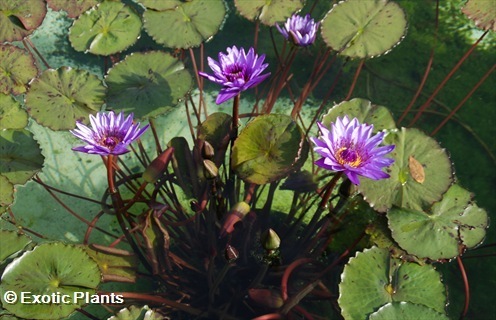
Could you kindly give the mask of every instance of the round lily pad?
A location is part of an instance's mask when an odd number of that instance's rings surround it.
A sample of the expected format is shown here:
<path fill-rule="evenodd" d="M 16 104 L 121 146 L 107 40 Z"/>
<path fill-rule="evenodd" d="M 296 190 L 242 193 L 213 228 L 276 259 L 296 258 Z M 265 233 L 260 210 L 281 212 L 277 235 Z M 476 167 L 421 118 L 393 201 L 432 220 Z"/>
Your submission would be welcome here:
<path fill-rule="evenodd" d="M 0 175 L 6 177 L 11 184 L 24 184 L 38 172 L 43 166 L 44 159 L 38 144 L 33 138 L 32 133 L 26 130 L 16 130 L 8 129 L 0 131 Z"/>
<path fill-rule="evenodd" d="M 288 115 L 270 114 L 257 117 L 246 126 L 235 141 L 232 152 L 232 167 L 242 180 L 250 183 L 263 184 L 273 182 L 287 176 L 289 173 L 298 169 L 296 164 L 302 155 L 301 152 L 304 139 L 302 132 L 296 123 Z"/>
<path fill-rule="evenodd" d="M 363 179 L 358 188 L 370 205 L 380 212 L 384 212 L 394 205 L 399 207 L 421 211 L 440 199 L 452 183 L 453 177 L 451 162 L 445 150 L 441 148 L 436 141 L 419 130 L 402 128 L 401 130 L 395 130 L 388 133 L 384 140 L 385 145 L 395 144 L 395 148 L 390 155 L 396 161 L 386 170 L 390 175 L 389 179 L 379 180 Z M 418 172 L 420 166 L 423 172 Z"/>
<path fill-rule="evenodd" d="M 484 30 L 491 30 L 496 31 L 496 6 L 493 1 L 483 0 L 468 0 L 464 7 L 462 8 L 462 12 L 470 19 L 474 21 L 476 26 Z"/>
<path fill-rule="evenodd" d="M 342 55 L 353 58 L 371 58 L 388 52 L 395 46 L 400 43 L 405 35 L 407 27 L 407 21 L 404 12 L 397 3 L 385 0 L 348 0 L 337 3 L 328 13 L 323 20 L 321 26 L 321 32 L 323 39 L 328 46 Z"/>
<path fill-rule="evenodd" d="M 374 133 L 386 129 L 392 129 L 396 128 L 395 122 L 390 112 L 386 107 L 378 105 L 373 105 L 369 100 L 358 98 L 356 98 L 351 100 L 342 102 L 329 109 L 328 113 L 323 117 L 322 122 L 326 127 L 330 127 L 331 123 L 335 122 L 337 118 L 346 115 L 351 119 L 356 117 L 361 123 L 374 124 Z"/>
<path fill-rule="evenodd" d="M 31 251 L 26 252 L 7 266 L 2 276 L 2 282 L 0 286 L 3 307 L 18 317 L 32 319 L 58 319 L 66 317 L 87 302 L 83 297 L 77 299 L 78 295 L 87 293 L 92 295 L 99 284 L 101 275 L 97 265 L 81 247 L 59 243 L 46 243 L 36 247 Z M 3 293 L 7 291 L 13 291 L 19 294 L 23 292 L 29 292 L 34 295 L 49 295 L 53 293 L 57 295 L 69 295 L 68 303 L 20 303 L 8 304 L 3 301 Z M 28 294 L 27 301 L 32 302 L 33 297 Z"/>
<path fill-rule="evenodd" d="M 32 0 L 28 1 L 10 0 L 2 0 L 0 3 L 0 42 L 7 42 L 20 41 L 28 35 L 32 33 L 36 28 L 40 26 L 47 12 L 47 9 L 44 0 Z"/>
<path fill-rule="evenodd" d="M 26 110 L 22 109 L 20 103 L 13 98 L 12 96 L 3 94 L 0 93 L 0 130 L 5 129 L 21 129 L 28 125 L 28 116 Z"/>
<path fill-rule="evenodd" d="M 408 262 L 391 257 L 389 250 L 376 247 L 372 247 L 356 254 L 345 266 L 341 278 L 338 302 L 342 312 L 342 316 L 346 319 L 366 319 L 379 308 L 392 302 L 399 302 L 403 301 L 423 305 L 443 314 L 446 301 L 445 290 L 439 273 L 430 265 L 420 265 L 416 263 Z"/>
<path fill-rule="evenodd" d="M 105 92 L 105 88 L 102 82 L 95 76 L 86 71 L 67 67 L 62 67 L 58 69 L 47 69 L 40 76 L 31 82 L 31 87 L 26 96 L 25 100 L 25 104 L 29 114 L 40 124 L 55 130 L 66 130 L 75 128 L 76 121 L 88 123 L 89 114 L 96 114 L 101 108 L 104 102 Z"/>
<path fill-rule="evenodd" d="M 140 34 L 142 25 L 140 17 L 133 9 L 121 2 L 109 1 L 105 1 L 97 6 L 81 15 L 74 23 L 69 32 L 69 40 L 75 50 L 85 52 L 106 56 L 121 52 L 136 42 Z"/>
<path fill-rule="evenodd" d="M 26 92 L 26 84 L 37 75 L 38 71 L 33 58 L 27 51 L 18 47 L 11 45 L 0 45 L 0 70 L 3 70 L 0 74 L 0 92 L 5 94 L 10 93 L 17 95 Z"/>
<path fill-rule="evenodd" d="M 474 247 L 484 239 L 488 222 L 488 217 L 486 211 L 471 203 L 471 193 L 456 184 L 448 189 L 441 201 L 434 204 L 429 212 L 410 210 L 394 207 L 387 214 L 393 238 L 404 250 L 421 258 L 428 258 L 433 260 L 448 259 L 454 258 L 460 254 L 460 249 Z"/>
<path fill-rule="evenodd" d="M 57 11 L 63 10 L 63 11 L 67 12 L 67 16 L 70 18 L 76 18 L 84 12 L 94 6 L 101 2 L 100 0 L 46 0 L 48 5 L 52 10 Z"/>
<path fill-rule="evenodd" d="M 171 110 L 188 92 L 192 85 L 192 79 L 189 73 L 185 68 L 182 62 L 168 54 L 160 51 L 152 51 L 144 53 L 134 53 L 130 55 L 110 69 L 106 78 L 106 82 L 108 86 L 107 104 L 110 109 L 123 109 L 126 113 L 134 112 L 135 116 L 140 119 L 157 116 Z"/>
<path fill-rule="evenodd" d="M 143 13 L 145 31 L 157 42 L 169 48 L 187 48 L 199 46 L 204 41 L 208 40 L 217 33 L 225 19 L 226 9 L 223 0 L 192 0 L 187 2 L 175 1 L 161 1 L 163 2 L 142 1 L 143 5 L 152 7 Z"/>
<path fill-rule="evenodd" d="M 444 314 L 440 313 L 433 309 L 425 306 L 406 302 L 396 302 L 394 303 L 388 303 L 372 314 L 370 315 L 369 320 L 389 320 L 393 319 L 412 320 L 424 319 L 435 320 L 448 320 L 449 318 Z"/>
<path fill-rule="evenodd" d="M 303 0 L 274 0 L 270 1 L 262 0 L 235 0 L 235 4 L 236 8 L 240 14 L 249 20 L 252 21 L 259 19 L 261 23 L 270 26 L 274 26 L 275 23 L 284 21 L 294 13 L 303 8 Z"/>
<path fill-rule="evenodd" d="M 30 243 L 31 243 L 31 239 L 27 235 L 11 230 L 0 230 L 0 237 L 3 241 L 0 241 L 0 263 L 2 263 L 10 256 L 17 253 L 22 250 Z M 0 175 L 0 181 L 5 178 Z"/>

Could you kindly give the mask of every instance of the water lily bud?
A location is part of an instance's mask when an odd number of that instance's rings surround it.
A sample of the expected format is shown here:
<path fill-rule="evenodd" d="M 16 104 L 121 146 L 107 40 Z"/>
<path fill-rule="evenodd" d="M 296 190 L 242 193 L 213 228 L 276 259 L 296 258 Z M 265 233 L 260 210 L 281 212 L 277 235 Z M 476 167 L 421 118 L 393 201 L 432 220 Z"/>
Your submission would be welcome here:
<path fill-rule="evenodd" d="M 237 260 L 239 256 L 239 254 L 238 250 L 234 247 L 228 244 L 225 250 L 225 257 L 228 262 L 231 263 Z"/>
<path fill-rule="evenodd" d="M 246 202 L 242 201 L 235 204 L 232 208 L 228 215 L 227 215 L 220 232 L 220 238 L 224 237 L 227 234 L 231 234 L 234 230 L 234 225 L 238 222 L 244 219 L 244 218 L 250 211 L 250 206 Z"/>
<path fill-rule="evenodd" d="M 208 179 L 213 179 L 217 177 L 218 173 L 218 169 L 214 162 L 211 161 L 211 160 L 205 159 L 207 160 L 203 160 L 203 162 L 205 177 Z"/>
<path fill-rule="evenodd" d="M 281 241 L 279 237 L 276 232 L 272 229 L 268 229 L 267 231 L 262 234 L 261 239 L 262 245 L 264 249 L 272 251 L 277 250 L 280 246 Z"/>
<path fill-rule="evenodd" d="M 143 178 L 146 182 L 150 183 L 154 183 L 160 178 L 171 159 L 174 152 L 174 147 L 170 147 L 163 152 L 156 158 L 152 161 L 143 174 Z"/>
<path fill-rule="evenodd" d="M 215 151 L 213 147 L 208 141 L 204 141 L 203 147 L 202 150 L 202 154 L 203 158 L 211 160 L 214 156 L 215 155 Z"/>

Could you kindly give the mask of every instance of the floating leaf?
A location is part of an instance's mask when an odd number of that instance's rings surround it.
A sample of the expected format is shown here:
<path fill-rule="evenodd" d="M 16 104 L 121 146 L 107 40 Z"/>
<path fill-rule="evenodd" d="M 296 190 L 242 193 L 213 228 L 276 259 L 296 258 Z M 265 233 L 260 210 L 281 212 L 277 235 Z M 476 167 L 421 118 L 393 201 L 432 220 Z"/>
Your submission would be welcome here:
<path fill-rule="evenodd" d="M 443 314 L 446 301 L 444 285 L 438 272 L 430 265 L 421 266 L 416 263 L 407 262 L 391 257 L 389 250 L 376 247 L 372 247 L 356 254 L 345 266 L 342 274 L 339 289 L 340 294 L 338 300 L 339 305 L 342 311 L 342 316 L 346 319 L 366 319 L 380 307 L 392 302 L 399 302 L 403 301 L 423 305 Z"/>
<path fill-rule="evenodd" d="M 192 79 L 189 73 L 184 67 L 183 63 L 166 53 L 158 51 L 151 51 L 146 53 L 134 53 L 128 56 L 109 70 L 106 80 L 108 87 L 107 103 L 109 108 L 116 109 L 121 109 L 127 113 L 134 112 L 135 116 L 140 119 L 157 116 L 171 110 L 187 93 L 190 89 L 192 85 Z"/>
<path fill-rule="evenodd" d="M 232 154 L 232 167 L 243 180 L 250 183 L 261 184 L 269 183 L 285 177 L 291 172 L 297 169 L 296 163 L 302 155 L 301 154 L 303 135 L 300 129 L 290 116 L 284 115 L 270 114 L 257 117 L 247 125 L 237 138 L 234 144 Z"/>
<path fill-rule="evenodd" d="M 100 0 L 47 0 L 47 4 L 52 10 L 57 11 L 63 10 L 63 11 L 67 12 L 67 16 L 74 19 L 81 15 L 82 13 L 101 2 Z"/>
<path fill-rule="evenodd" d="M 14 187 L 12 183 L 4 176 L 0 174 L 0 214 L 5 212 L 10 205 L 13 204 L 14 200 Z M 2 252 L 1 250 L 0 253 Z M 0 261 L 1 263 L 1 258 Z"/>
<path fill-rule="evenodd" d="M 435 320 L 448 320 L 449 318 L 444 314 L 440 313 L 433 309 L 425 306 L 406 302 L 396 302 L 392 303 L 388 303 L 375 312 L 370 315 L 369 320 L 389 320 L 393 319 L 412 320 L 424 319 Z"/>
<path fill-rule="evenodd" d="M 386 0 L 371 0 L 367 1 L 359 0 L 348 0 L 337 3 L 328 13 L 324 18 L 321 25 L 321 31 L 323 39 L 329 47 L 338 52 L 342 55 L 353 58 L 371 58 L 388 52 L 395 46 L 400 43 L 406 33 L 407 23 L 405 14 L 399 5 L 394 2 L 390 2 Z"/>
<path fill-rule="evenodd" d="M 0 230 L 0 237 L 2 240 L 0 243 L 0 263 L 2 263 L 10 256 L 17 253 L 26 247 L 32 241 L 29 237 L 24 234 L 11 230 Z M 0 175 L 0 181 L 5 178 Z"/>
<path fill-rule="evenodd" d="M 115 316 L 108 318 L 108 320 L 163 320 L 164 318 L 163 316 L 157 313 L 151 309 L 147 306 L 139 307 L 133 305 L 129 307 L 121 309 Z"/>
<path fill-rule="evenodd" d="M 493 1 L 483 0 L 468 0 L 464 7 L 462 8 L 462 12 L 470 19 L 474 21 L 476 26 L 484 30 L 491 30 L 496 31 L 496 6 Z"/>
<path fill-rule="evenodd" d="M 134 44 L 140 35 L 142 23 L 140 17 L 128 6 L 121 2 L 109 1 L 105 1 L 97 6 L 81 15 L 74 23 L 69 32 L 69 40 L 74 49 L 78 51 L 87 52 L 105 56 L 114 54 L 122 51 Z"/>
<path fill-rule="evenodd" d="M 136 273 L 137 261 L 135 256 L 131 255 L 121 255 L 98 251 L 88 247 L 82 247 L 88 254 L 98 265 L 102 274 L 104 280 L 110 280 L 124 282 L 135 282 L 136 278 Z"/>
<path fill-rule="evenodd" d="M 226 9 L 223 0 L 192 0 L 187 2 L 177 1 L 140 1 L 146 6 L 152 6 L 143 13 L 144 21 L 144 26 L 148 34 L 158 43 L 170 48 L 188 48 L 198 46 L 204 41 L 208 40 L 218 32 L 225 18 Z"/>
<path fill-rule="evenodd" d="M 393 238 L 404 250 L 421 258 L 428 258 L 433 260 L 448 259 L 454 258 L 460 254 L 461 249 L 474 247 L 484 239 L 488 221 L 488 217 L 486 211 L 471 203 L 471 193 L 455 184 L 449 188 L 441 201 L 434 204 L 429 213 L 426 212 L 393 207 L 387 214 Z"/>
<path fill-rule="evenodd" d="M 44 160 L 39 145 L 33 138 L 32 133 L 26 130 L 14 130 L 8 129 L 0 131 L 0 175 L 6 177 L 11 184 L 24 184 L 38 172 L 42 168 Z"/>
<path fill-rule="evenodd" d="M 58 69 L 48 69 L 43 72 L 39 78 L 34 79 L 31 83 L 31 87 L 25 98 L 25 105 L 30 115 L 40 124 L 55 130 L 66 130 L 75 128 L 76 121 L 88 123 L 89 113 L 94 114 L 101 109 L 104 101 L 105 91 L 102 81 L 95 76 L 84 70 L 73 69 L 69 67 L 62 67 Z"/>
<path fill-rule="evenodd" d="M 0 45 L 0 70 L 3 70 L 0 74 L 0 92 L 6 94 L 10 93 L 17 95 L 25 92 L 27 83 L 37 75 L 38 71 L 33 58 L 27 51 L 18 47 L 11 45 Z"/>
<path fill-rule="evenodd" d="M 358 188 L 368 201 L 377 211 L 384 212 L 394 205 L 399 207 L 422 211 L 424 207 L 428 207 L 434 202 L 440 200 L 443 194 L 451 184 L 453 179 L 452 174 L 451 161 L 446 153 L 433 138 L 429 137 L 417 129 L 410 129 L 403 128 L 399 131 L 389 132 L 384 141 L 385 145 L 394 144 L 395 148 L 390 155 L 396 160 L 388 169 L 391 178 L 377 181 L 369 179 L 362 179 Z M 409 165 L 409 159 L 412 155 L 423 168 L 424 181 L 420 183 L 412 177 Z"/>
<path fill-rule="evenodd" d="M 100 281 L 100 272 L 97 265 L 82 248 L 61 243 L 45 243 L 36 247 L 31 251 L 26 252 L 7 266 L 2 276 L 2 282 L 0 286 L 0 291 L 2 298 L 3 307 L 18 317 L 33 319 L 59 319 L 67 316 L 87 302 L 84 298 L 74 299 L 75 294 L 93 294 Z M 24 292 L 28 292 L 32 294 L 49 295 L 53 293 L 61 295 L 70 295 L 69 303 L 40 303 L 24 304 L 20 303 L 8 304 L 3 301 L 3 295 L 5 291 Z"/>
<path fill-rule="evenodd" d="M 235 6 L 239 13 L 250 21 L 260 20 L 260 22 L 266 25 L 271 26 L 278 22 L 283 22 L 295 12 L 299 11 L 303 6 L 303 1 L 299 0 L 273 0 L 269 1 L 263 0 L 235 0 Z"/>
<path fill-rule="evenodd" d="M 21 108 L 21 106 L 19 102 L 15 100 L 12 96 L 8 95 L 0 94 L 0 130 L 7 129 L 21 129 L 27 126 L 28 122 L 28 116 L 25 110 Z"/>
<path fill-rule="evenodd" d="M 209 115 L 206 119 L 198 128 L 198 138 L 206 141 L 210 143 L 214 150 L 214 162 L 218 167 L 224 161 L 227 148 L 230 141 L 230 137 L 232 124 L 232 117 L 226 113 L 218 112 Z"/>
<path fill-rule="evenodd" d="M 330 127 L 331 123 L 335 122 L 337 118 L 346 115 L 351 119 L 355 117 L 362 123 L 373 124 L 374 126 L 374 133 L 386 129 L 392 129 L 396 128 L 395 122 L 390 112 L 386 107 L 378 105 L 374 105 L 368 100 L 359 98 L 355 98 L 348 101 L 344 101 L 331 108 L 326 115 L 322 118 L 322 122 L 326 127 Z"/>
<path fill-rule="evenodd" d="M 32 33 L 36 28 L 40 26 L 47 12 L 47 9 L 44 0 L 32 0 L 28 1 L 10 0 L 2 0 L 0 3 L 0 42 L 7 42 L 20 41 L 28 35 Z"/>

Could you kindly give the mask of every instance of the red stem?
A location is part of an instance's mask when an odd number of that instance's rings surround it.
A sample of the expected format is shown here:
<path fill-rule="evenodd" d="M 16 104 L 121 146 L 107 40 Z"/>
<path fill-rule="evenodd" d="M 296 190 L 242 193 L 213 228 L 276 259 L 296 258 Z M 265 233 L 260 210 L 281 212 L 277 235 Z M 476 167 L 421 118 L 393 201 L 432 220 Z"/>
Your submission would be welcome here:
<path fill-rule="evenodd" d="M 434 91 L 425 103 L 420 107 L 418 112 L 408 126 L 409 127 L 413 126 L 417 121 L 425 110 L 429 107 L 432 101 L 437 95 L 447 82 L 460 67 L 466 59 L 467 59 L 477 46 L 480 41 L 485 37 L 489 30 L 486 30 L 481 36 L 470 48 L 462 57 L 447 75 Z"/>
<path fill-rule="evenodd" d="M 482 77 L 477 83 L 470 91 L 460 102 L 450 113 L 431 133 L 430 136 L 434 136 L 450 119 L 464 104 L 473 94 L 479 87 L 496 68 L 496 64 L 494 64 Z"/>
<path fill-rule="evenodd" d="M 362 59 L 359 64 L 354 77 L 353 81 L 351 85 L 347 96 L 344 100 L 344 101 L 348 101 L 351 97 L 352 95 L 356 84 L 360 73 L 364 64 L 365 60 L 366 59 Z"/>
<path fill-rule="evenodd" d="M 439 6 L 439 0 L 437 0 L 436 3 L 435 29 L 434 40 L 432 48 L 430 54 L 429 60 L 422 79 L 420 84 L 414 96 L 411 101 L 398 120 L 397 124 L 398 126 L 407 114 L 408 114 L 420 95 L 427 79 L 433 62 L 435 50 L 434 49 L 436 45 L 438 36 Z"/>
<path fill-rule="evenodd" d="M 468 309 L 470 301 L 470 291 L 468 278 L 462 261 L 461 256 L 458 256 L 457 261 L 461 274 L 464 283 L 465 297 L 465 301 L 464 308 L 460 317 L 460 319 L 462 319 L 466 316 Z"/>

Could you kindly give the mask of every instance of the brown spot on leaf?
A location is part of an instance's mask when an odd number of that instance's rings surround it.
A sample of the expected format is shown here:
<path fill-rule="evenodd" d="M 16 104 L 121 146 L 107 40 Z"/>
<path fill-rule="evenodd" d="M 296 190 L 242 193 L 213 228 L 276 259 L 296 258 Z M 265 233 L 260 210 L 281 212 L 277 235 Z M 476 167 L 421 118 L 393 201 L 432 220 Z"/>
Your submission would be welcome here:
<path fill-rule="evenodd" d="M 417 182 L 422 184 L 425 180 L 425 173 L 424 168 L 420 162 L 416 159 L 415 159 L 413 155 L 410 155 L 408 159 L 408 164 L 410 173 L 413 179 Z"/>

